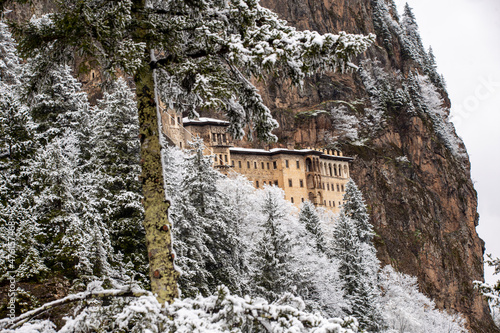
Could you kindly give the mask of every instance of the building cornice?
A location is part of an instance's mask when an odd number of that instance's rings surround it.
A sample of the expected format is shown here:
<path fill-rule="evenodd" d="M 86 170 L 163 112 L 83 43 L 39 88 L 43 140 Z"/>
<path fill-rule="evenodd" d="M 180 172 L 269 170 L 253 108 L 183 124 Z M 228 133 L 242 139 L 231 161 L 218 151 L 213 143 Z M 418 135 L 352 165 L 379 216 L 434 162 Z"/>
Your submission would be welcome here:
<path fill-rule="evenodd" d="M 326 154 L 321 151 L 309 149 L 293 150 L 286 149 L 282 148 L 277 148 L 269 150 L 259 149 L 243 148 L 235 147 L 235 148 L 229 148 L 231 155 L 257 155 L 264 156 L 287 155 L 292 155 L 299 156 L 312 155 L 327 159 L 339 161 L 351 162 L 355 159 L 351 157 Z"/>

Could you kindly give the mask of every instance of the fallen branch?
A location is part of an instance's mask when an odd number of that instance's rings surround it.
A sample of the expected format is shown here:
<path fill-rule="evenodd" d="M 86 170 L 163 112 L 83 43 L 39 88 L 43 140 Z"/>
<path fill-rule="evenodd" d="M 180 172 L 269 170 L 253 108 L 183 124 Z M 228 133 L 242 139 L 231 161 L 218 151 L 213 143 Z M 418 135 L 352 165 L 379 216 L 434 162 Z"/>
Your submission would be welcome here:
<path fill-rule="evenodd" d="M 27 312 L 13 319 L 5 318 L 0 320 L 0 328 L 6 329 L 7 328 L 13 329 L 22 325 L 31 319 L 46 311 L 56 307 L 75 302 L 90 299 L 94 299 L 110 297 L 138 297 L 148 295 L 150 292 L 140 289 L 134 289 L 129 288 L 125 289 L 115 289 L 92 291 L 87 291 L 75 294 L 69 295 L 63 298 L 47 303 L 36 309 Z"/>

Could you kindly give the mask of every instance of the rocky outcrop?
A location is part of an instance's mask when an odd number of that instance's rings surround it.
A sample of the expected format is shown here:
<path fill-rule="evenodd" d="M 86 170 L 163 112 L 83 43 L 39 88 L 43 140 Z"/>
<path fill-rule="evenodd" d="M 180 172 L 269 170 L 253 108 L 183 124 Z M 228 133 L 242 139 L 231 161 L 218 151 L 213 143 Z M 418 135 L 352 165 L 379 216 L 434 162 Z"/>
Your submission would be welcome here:
<path fill-rule="evenodd" d="M 417 276 L 421 291 L 432 297 L 440 308 L 459 311 L 465 315 L 473 332 L 498 332 L 491 319 L 487 305 L 478 293 L 473 290 L 471 281 L 483 279 L 483 257 L 484 245 L 474 229 L 478 223 L 477 196 L 471 180 L 468 161 L 454 155 L 439 136 L 427 116 L 408 112 L 408 106 L 396 105 L 383 115 L 384 124 L 375 130 L 369 127 L 374 124 L 359 122 L 359 131 L 363 133 L 364 140 L 361 145 L 348 140 L 340 141 L 341 149 L 348 155 L 356 157 L 351 173 L 365 196 L 377 235 L 375 239 L 379 258 L 384 264 L 390 264 L 400 271 Z M 276 133 L 279 137 L 278 145 L 286 147 L 332 145 L 338 125 L 329 111 L 332 107 L 346 105 L 354 116 L 361 118 L 366 109 L 373 107 L 360 73 L 316 75 L 306 81 L 303 89 L 294 89 L 271 77 L 260 89 L 265 102 L 271 109 L 280 126 Z M 397 33 L 391 30 L 383 36 L 376 28 L 373 4 L 383 0 L 322 0 L 318 1 L 262 0 L 261 4 L 277 13 L 295 27 L 323 32 L 377 33 L 377 43 L 360 58 L 376 60 L 384 71 L 394 76 L 406 77 L 414 69 L 421 70 L 420 66 L 404 55 Z M 49 10 L 53 0 L 34 0 L 35 7 L 15 8 L 14 19 L 25 20 L 35 13 L 39 14 Z M 90 74 L 84 77 L 85 85 L 90 93 L 98 97 L 99 91 L 90 87 L 99 79 Z M 445 91 L 441 90 L 445 102 L 449 104 Z M 251 145 L 248 141 L 237 145 Z"/>
<path fill-rule="evenodd" d="M 341 143 L 344 153 L 357 158 L 352 166 L 352 175 L 364 194 L 377 235 L 375 239 L 379 257 L 383 264 L 390 264 L 402 272 L 417 276 L 421 291 L 433 298 L 441 309 L 460 311 L 467 318 L 472 332 L 498 332 L 491 319 L 487 305 L 482 298 L 472 287 L 472 280 L 483 280 L 483 258 L 484 244 L 475 231 L 478 222 L 477 197 L 471 180 L 468 159 L 456 157 L 425 115 L 410 113 L 406 105 L 394 106 L 384 114 L 384 125 L 376 131 L 370 132 L 361 122 L 359 130 L 368 133 L 363 144 L 353 144 L 347 140 Z M 303 90 L 293 89 L 271 79 L 266 86 L 260 87 L 280 126 L 278 132 L 280 146 L 319 146 L 331 144 L 328 140 L 329 134 L 335 133 L 335 121 L 328 112 L 314 112 L 318 110 L 326 110 L 333 105 L 346 102 L 359 113 L 372 106 L 359 72 L 347 75 L 332 74 L 308 79 Z M 414 61 L 405 57 L 397 35 L 393 33 L 390 43 L 383 39 L 374 26 L 373 0 L 330 0 L 314 1 L 262 0 L 262 5 L 278 13 L 280 17 L 299 29 L 317 30 L 321 32 L 378 33 L 377 43 L 363 56 L 372 62 L 376 60 L 385 71 L 396 76 L 407 77 L 410 71 L 423 69 Z M 446 91 L 440 89 L 445 104 L 449 103 Z"/>

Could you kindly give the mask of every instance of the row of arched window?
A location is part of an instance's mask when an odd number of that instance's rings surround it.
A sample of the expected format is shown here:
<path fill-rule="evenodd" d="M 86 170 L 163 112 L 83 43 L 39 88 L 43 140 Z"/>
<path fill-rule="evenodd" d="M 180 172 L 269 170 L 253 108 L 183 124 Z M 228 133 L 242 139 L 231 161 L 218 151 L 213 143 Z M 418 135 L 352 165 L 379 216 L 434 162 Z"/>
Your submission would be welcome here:
<path fill-rule="evenodd" d="M 348 168 L 346 164 L 342 165 L 342 164 L 333 163 L 329 162 L 320 162 L 318 157 L 313 159 L 307 158 L 306 161 L 306 172 L 316 172 L 322 174 L 320 175 L 335 177 L 342 177 L 347 178 L 349 177 L 348 172 Z"/>
<path fill-rule="evenodd" d="M 249 169 L 259 169 L 259 168 L 263 170 L 267 169 L 268 170 L 273 169 L 277 169 L 277 161 L 269 162 L 246 161 L 244 161 L 239 160 L 235 162 L 233 159 L 232 163 L 232 167 L 236 167 L 235 163 L 237 163 L 237 168 L 242 169 L 245 165 L 244 163 L 246 162 L 246 168 Z"/>
<path fill-rule="evenodd" d="M 262 186 L 269 185 L 273 185 L 278 186 L 278 180 L 270 181 L 272 180 L 264 181 L 266 180 L 262 181 L 256 180 L 254 181 L 256 189 L 257 188 L 260 188 L 261 184 Z"/>

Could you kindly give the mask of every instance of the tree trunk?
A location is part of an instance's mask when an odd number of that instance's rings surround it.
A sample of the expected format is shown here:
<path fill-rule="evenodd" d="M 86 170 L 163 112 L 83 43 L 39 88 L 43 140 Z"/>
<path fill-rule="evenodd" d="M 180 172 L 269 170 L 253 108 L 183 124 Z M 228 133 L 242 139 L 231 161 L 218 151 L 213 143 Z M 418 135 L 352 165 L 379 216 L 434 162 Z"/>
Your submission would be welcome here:
<path fill-rule="evenodd" d="M 144 222 L 150 269 L 150 276 L 152 292 L 156 294 L 159 303 L 172 302 L 178 295 L 177 281 L 180 274 L 174 268 L 174 257 L 172 249 L 171 224 L 169 222 L 167 213 L 170 203 L 166 201 L 165 197 L 162 165 L 161 160 L 161 150 L 159 136 L 158 120 L 156 107 L 153 72 L 149 65 L 145 65 L 135 75 L 136 91 L 140 129 L 142 174 L 141 178 L 143 185 L 143 189 L 145 216 Z"/>

